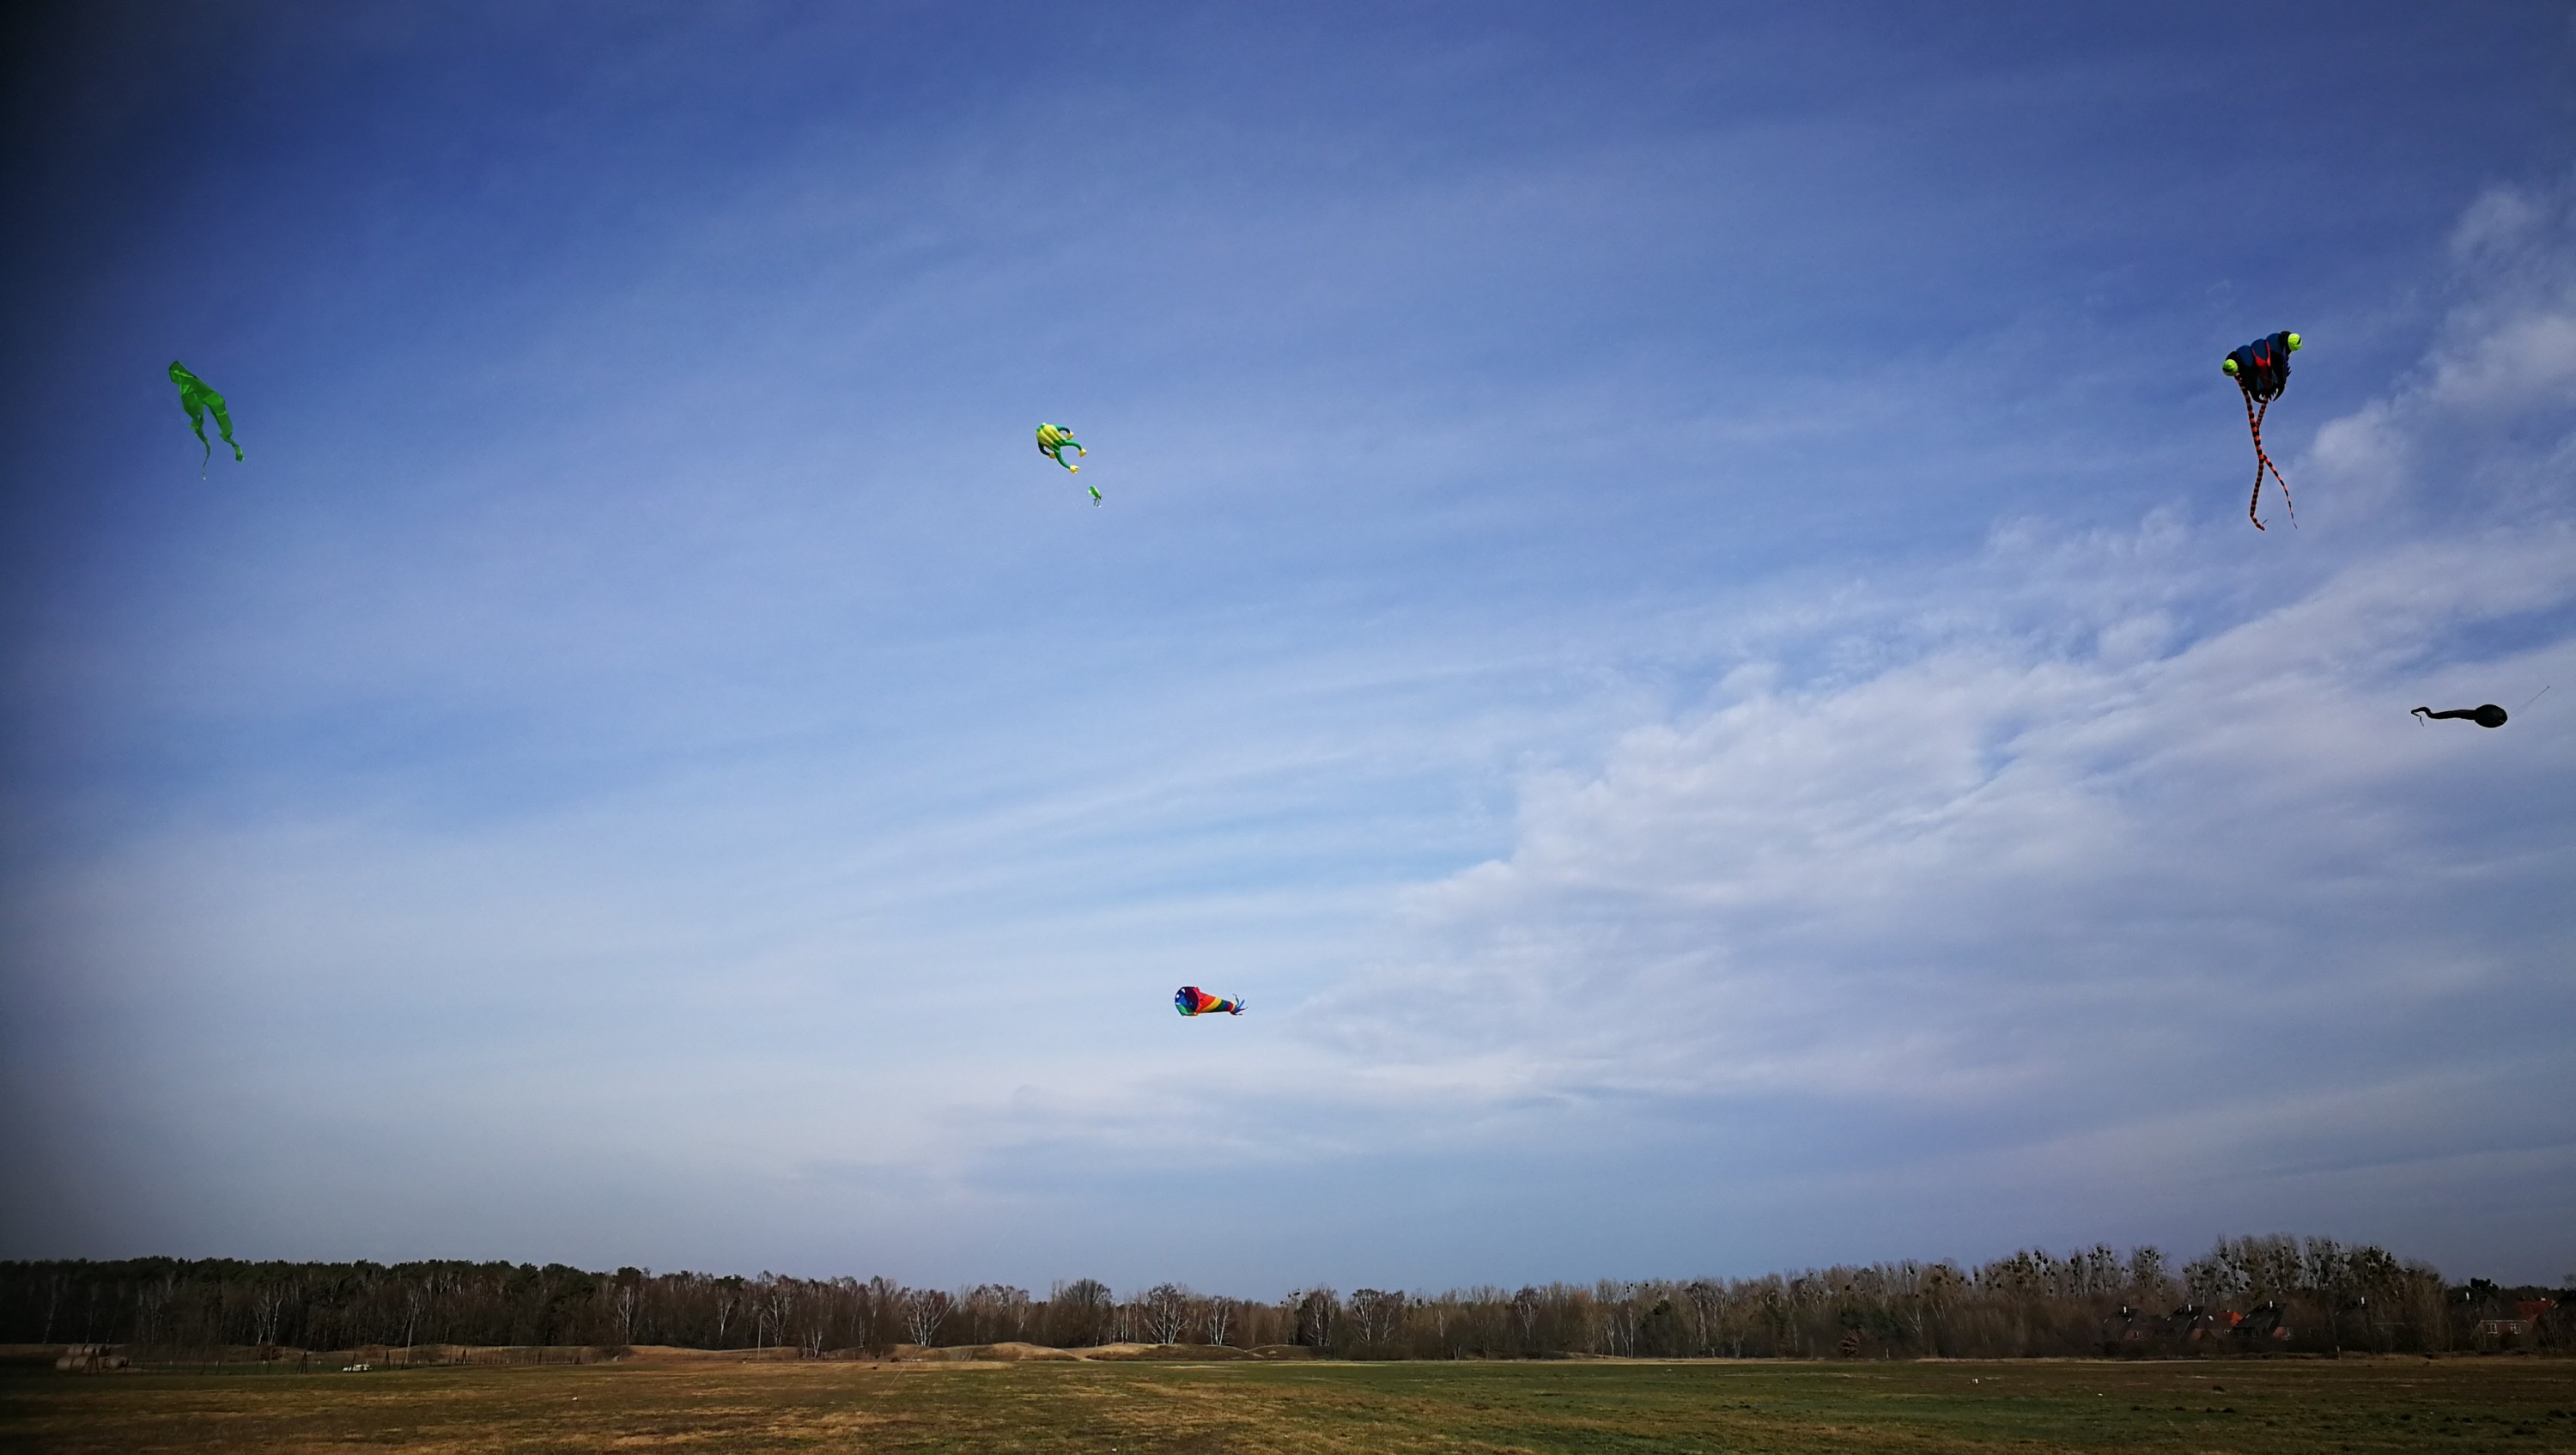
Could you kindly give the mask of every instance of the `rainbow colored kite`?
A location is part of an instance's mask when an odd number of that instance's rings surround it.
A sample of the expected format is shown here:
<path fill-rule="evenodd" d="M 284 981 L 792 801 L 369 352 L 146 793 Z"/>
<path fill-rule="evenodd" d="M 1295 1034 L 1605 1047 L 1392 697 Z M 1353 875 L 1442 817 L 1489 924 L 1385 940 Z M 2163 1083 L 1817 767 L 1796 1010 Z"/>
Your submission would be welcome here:
<path fill-rule="evenodd" d="M 1193 986 L 1183 986 L 1174 995 L 1174 1005 L 1179 1014 L 1186 1016 L 1220 1013 L 1241 1015 L 1245 1004 L 1240 998 L 1228 999 L 1211 994 Z"/>

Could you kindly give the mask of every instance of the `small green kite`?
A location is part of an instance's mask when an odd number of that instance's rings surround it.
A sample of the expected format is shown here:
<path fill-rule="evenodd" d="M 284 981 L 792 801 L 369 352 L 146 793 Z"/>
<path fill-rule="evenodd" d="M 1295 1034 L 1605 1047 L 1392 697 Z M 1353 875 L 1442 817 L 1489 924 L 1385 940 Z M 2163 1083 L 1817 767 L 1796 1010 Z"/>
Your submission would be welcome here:
<path fill-rule="evenodd" d="M 206 439 L 204 431 L 205 414 L 211 409 L 223 440 L 234 449 L 237 463 L 244 459 L 242 449 L 234 439 L 224 397 L 183 366 L 181 362 L 174 360 L 169 367 L 169 377 L 180 389 L 180 402 L 190 419 L 193 431 L 206 450 L 206 458 L 201 463 L 201 480 L 205 475 L 205 467 L 211 458 L 211 445 Z"/>
<path fill-rule="evenodd" d="M 1061 449 L 1071 445 L 1079 455 L 1087 455 L 1087 450 L 1072 435 L 1068 429 L 1042 422 L 1036 429 L 1037 445 L 1040 451 L 1070 472 L 1078 472 L 1080 466 L 1062 458 Z M 1088 487 L 1096 506 L 1101 503 L 1102 497 L 1096 487 Z"/>

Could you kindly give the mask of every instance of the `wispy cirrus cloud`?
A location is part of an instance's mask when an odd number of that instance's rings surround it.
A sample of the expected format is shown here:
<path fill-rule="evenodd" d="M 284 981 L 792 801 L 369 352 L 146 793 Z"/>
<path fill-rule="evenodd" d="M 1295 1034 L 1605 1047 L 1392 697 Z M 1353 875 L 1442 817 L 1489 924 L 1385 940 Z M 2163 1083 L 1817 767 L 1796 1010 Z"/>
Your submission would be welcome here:
<path fill-rule="evenodd" d="M 1741 636 L 1702 704 L 1624 730 L 1596 768 L 1529 779 L 1511 852 L 1408 895 L 1397 950 L 1309 1007 L 1314 1033 L 1373 1087 L 1443 1116 L 1538 1101 L 1668 1102 L 1714 1115 L 1804 1099 L 1854 1118 L 1935 1119 L 1924 1149 L 1968 1154 L 1994 1137 L 2035 1150 L 2071 1138 L 2129 1164 L 2101 1193 L 2142 1198 L 2176 1176 L 2226 1184 L 2212 1214 L 2338 1221 L 2343 1211 L 2298 1166 L 2381 1160 L 2430 1168 L 2508 1126 L 2525 1140 L 2510 1196 L 2560 1206 L 2576 1193 L 2576 1138 L 2532 1121 L 2529 1097 L 2576 1093 L 2554 1029 L 2576 1002 L 2565 974 L 2576 719 L 2548 705 L 2495 733 L 2428 730 L 2407 709 L 2529 697 L 2576 674 L 2576 531 L 2559 462 L 2576 436 L 2576 399 L 2553 384 L 2576 313 L 2565 193 L 2494 192 L 2463 221 L 2463 298 L 2421 369 L 2389 394 L 2325 425 L 2291 477 L 2323 510 L 2257 544 L 2158 514 L 2130 531 L 2061 535 L 2042 519 L 2012 523 L 1974 559 L 1774 610 L 1775 634 Z M 2377 527 L 2343 494 L 2356 491 L 2414 527 Z M 2306 1137 L 2293 1166 L 2271 1152 Z M 2382 1111 L 2320 1118 L 2329 1104 Z"/>

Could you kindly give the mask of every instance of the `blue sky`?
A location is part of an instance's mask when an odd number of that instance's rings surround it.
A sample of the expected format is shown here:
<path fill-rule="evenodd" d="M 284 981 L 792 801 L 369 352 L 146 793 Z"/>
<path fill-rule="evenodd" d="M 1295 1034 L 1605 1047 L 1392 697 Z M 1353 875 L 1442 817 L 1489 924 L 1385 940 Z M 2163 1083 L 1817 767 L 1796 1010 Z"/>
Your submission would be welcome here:
<path fill-rule="evenodd" d="M 1754 1272 L 1805 1263 L 2293 1230 L 2380 1241 L 2462 1273 L 2549 1280 L 2576 1268 L 2570 881 L 2576 854 L 2576 13 L 2557 5 L 1923 9 L 1919 7 L 555 7 L 84 9 L 31 27 L 9 120 L 8 452 L 0 545 L 0 1076 L 14 1102 L 0 1255 L 464 1256 L 957 1281 L 1183 1280 L 1214 1291 Z M 2266 431 L 2301 507 L 2243 521 L 2252 462 L 2224 351 L 2281 326 L 2311 340 Z M 248 461 L 192 474 L 169 358 L 226 392 Z M 1074 425 L 1104 507 L 1033 452 L 1037 420 Z M 1185 980 L 1251 1000 L 1242 1019 L 1182 1022 L 1167 998 Z M 2518 711 L 2497 733 L 2406 714 L 2488 700 Z"/>

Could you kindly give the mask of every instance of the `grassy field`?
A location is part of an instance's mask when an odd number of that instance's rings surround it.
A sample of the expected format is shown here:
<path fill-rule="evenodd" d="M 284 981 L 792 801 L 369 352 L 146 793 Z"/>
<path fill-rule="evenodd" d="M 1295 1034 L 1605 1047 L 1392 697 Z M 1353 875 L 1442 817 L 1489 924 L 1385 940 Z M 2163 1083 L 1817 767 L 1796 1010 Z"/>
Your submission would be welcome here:
<path fill-rule="evenodd" d="M 355 1374 L 14 1373 L 0 1378 L 0 1449 L 106 1455 L 136 1452 L 871 1452 L 1403 1452 L 2210 1451 L 2243 1452 L 2576 1451 L 2576 1362 L 2509 1359 L 2120 1363 L 1060 1363 L 999 1366 L 699 1361 L 565 1367 L 434 1368 Z"/>

